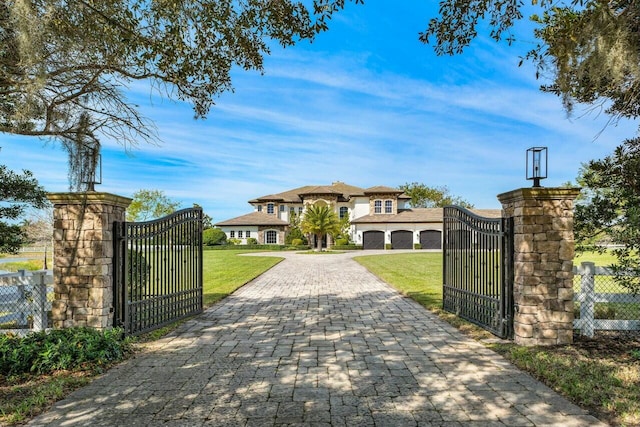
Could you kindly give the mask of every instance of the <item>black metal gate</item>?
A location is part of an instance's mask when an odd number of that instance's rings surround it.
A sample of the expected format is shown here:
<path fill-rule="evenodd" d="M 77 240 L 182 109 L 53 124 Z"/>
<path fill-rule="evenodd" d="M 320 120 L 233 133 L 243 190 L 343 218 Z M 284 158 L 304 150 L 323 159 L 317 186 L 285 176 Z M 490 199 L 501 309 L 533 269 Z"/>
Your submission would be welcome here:
<path fill-rule="evenodd" d="M 115 222 L 114 227 L 114 326 L 123 327 L 127 335 L 135 335 L 153 330 L 176 320 L 202 312 L 203 305 L 202 258 L 202 210 L 199 208 L 183 209 L 161 219 L 147 222 Z"/>
<path fill-rule="evenodd" d="M 443 308 L 490 331 L 501 338 L 512 338 L 513 332 L 513 218 L 487 218 L 481 217 L 463 208 L 455 206 L 444 207 L 443 281 Z"/>

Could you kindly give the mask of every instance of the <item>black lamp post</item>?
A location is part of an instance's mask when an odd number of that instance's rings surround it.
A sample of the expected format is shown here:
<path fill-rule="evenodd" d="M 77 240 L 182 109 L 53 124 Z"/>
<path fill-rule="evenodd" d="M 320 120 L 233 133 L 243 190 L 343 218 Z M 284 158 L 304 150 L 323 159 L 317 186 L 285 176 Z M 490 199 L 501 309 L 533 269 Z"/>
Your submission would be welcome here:
<path fill-rule="evenodd" d="M 547 179 L 547 166 L 548 156 L 547 147 L 532 147 L 527 150 L 526 169 L 526 178 L 529 180 L 533 180 L 533 187 L 540 187 L 540 179 Z"/>

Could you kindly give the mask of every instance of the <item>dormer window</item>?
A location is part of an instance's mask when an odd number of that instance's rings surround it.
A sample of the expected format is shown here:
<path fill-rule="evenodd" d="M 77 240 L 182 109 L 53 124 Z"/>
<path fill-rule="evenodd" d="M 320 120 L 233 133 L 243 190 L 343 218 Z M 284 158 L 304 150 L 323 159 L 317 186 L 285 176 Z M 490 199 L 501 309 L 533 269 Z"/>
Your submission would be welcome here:
<path fill-rule="evenodd" d="M 391 200 L 385 200 L 385 214 L 392 214 L 393 212 L 393 201 Z"/>
<path fill-rule="evenodd" d="M 379 214 L 382 213 L 382 201 L 380 200 L 375 200 L 374 203 L 374 212 L 375 214 Z"/>
<path fill-rule="evenodd" d="M 257 211 L 260 212 L 262 212 L 263 208 L 262 205 L 258 205 L 257 207 Z"/>
<path fill-rule="evenodd" d="M 270 214 L 274 214 L 274 204 L 272 203 L 268 203 L 267 206 L 267 213 Z"/>

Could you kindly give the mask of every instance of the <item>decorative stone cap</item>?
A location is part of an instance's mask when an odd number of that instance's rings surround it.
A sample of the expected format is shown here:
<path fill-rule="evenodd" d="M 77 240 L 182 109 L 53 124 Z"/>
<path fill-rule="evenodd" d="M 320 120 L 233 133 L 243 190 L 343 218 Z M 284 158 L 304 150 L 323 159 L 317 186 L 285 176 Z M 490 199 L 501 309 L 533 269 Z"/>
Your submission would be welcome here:
<path fill-rule="evenodd" d="M 580 194 L 581 188 L 575 187 L 553 187 L 549 188 L 543 187 L 527 187 L 500 194 L 497 197 L 502 204 L 506 204 L 524 200 L 573 200 Z"/>
<path fill-rule="evenodd" d="M 65 192 L 63 193 L 48 193 L 47 198 L 54 204 L 80 205 L 91 204 L 107 204 L 121 207 L 125 209 L 129 206 L 133 199 L 109 193 L 99 192 Z"/>

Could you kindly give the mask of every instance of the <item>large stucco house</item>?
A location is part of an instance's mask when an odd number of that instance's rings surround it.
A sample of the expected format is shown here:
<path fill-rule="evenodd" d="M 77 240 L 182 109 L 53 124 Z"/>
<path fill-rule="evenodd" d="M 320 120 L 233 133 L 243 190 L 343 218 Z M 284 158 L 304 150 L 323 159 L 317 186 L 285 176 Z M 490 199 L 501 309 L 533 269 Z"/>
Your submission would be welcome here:
<path fill-rule="evenodd" d="M 228 239 L 238 239 L 244 243 L 250 238 L 255 238 L 261 244 L 284 244 L 292 212 L 303 216 L 307 206 L 314 204 L 324 204 L 333 206 L 340 218 L 348 215 L 351 223 L 350 232 L 352 241 L 366 249 L 384 249 L 386 244 L 390 244 L 392 249 L 413 249 L 418 243 L 422 249 L 442 249 L 443 210 L 439 208 L 409 208 L 410 198 L 400 190 L 384 186 L 378 186 L 365 189 L 335 181 L 332 185 L 304 186 L 280 193 L 259 197 L 248 202 L 254 207 L 254 212 L 214 224 L 226 233 Z M 473 210 L 480 215 L 495 217 L 500 217 L 500 209 Z"/>

